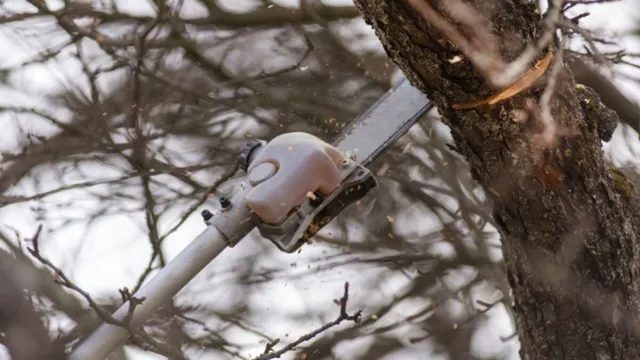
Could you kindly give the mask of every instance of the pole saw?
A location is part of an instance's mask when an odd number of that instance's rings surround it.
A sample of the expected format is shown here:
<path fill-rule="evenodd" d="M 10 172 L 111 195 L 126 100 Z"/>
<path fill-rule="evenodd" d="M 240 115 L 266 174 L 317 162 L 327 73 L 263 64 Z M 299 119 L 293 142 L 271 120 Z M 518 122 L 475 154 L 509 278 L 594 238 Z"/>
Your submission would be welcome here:
<path fill-rule="evenodd" d="M 129 325 L 135 328 L 141 327 L 159 307 L 168 301 L 208 264 L 212 261 L 227 247 L 233 247 L 255 228 L 282 251 L 292 254 L 315 234 L 351 204 L 360 199 L 378 184 L 367 166 L 401 137 L 426 113 L 434 107 L 433 103 L 421 92 L 404 79 L 352 123 L 345 127 L 332 145 L 310 134 L 299 132 L 281 134 L 270 141 L 254 140 L 246 143 L 239 156 L 240 167 L 246 174 L 246 179 L 240 186 L 240 191 L 230 199 L 220 198 L 221 210 L 215 214 L 207 210 L 201 212 L 207 228 L 133 296 L 144 301 L 136 306 L 133 313 L 129 315 L 131 303 L 125 302 L 112 316 L 119 321 L 127 320 Z M 122 326 L 104 323 L 77 346 L 70 356 L 69 360 L 103 360 L 114 350 L 125 343 L 131 334 Z"/>

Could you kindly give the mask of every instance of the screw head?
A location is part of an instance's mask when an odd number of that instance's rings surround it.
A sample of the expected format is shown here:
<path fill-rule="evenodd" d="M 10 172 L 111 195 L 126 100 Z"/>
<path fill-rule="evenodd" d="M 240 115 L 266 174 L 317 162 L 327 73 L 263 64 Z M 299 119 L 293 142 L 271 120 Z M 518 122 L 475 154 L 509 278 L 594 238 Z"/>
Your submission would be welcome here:
<path fill-rule="evenodd" d="M 221 208 L 224 210 L 229 210 L 227 209 L 231 208 L 232 204 L 230 200 L 231 199 L 229 199 L 225 197 L 221 197 L 219 201 L 220 201 Z"/>
<path fill-rule="evenodd" d="M 205 209 L 201 213 L 201 215 L 204 221 L 208 221 L 210 219 L 214 216 L 210 211 Z"/>

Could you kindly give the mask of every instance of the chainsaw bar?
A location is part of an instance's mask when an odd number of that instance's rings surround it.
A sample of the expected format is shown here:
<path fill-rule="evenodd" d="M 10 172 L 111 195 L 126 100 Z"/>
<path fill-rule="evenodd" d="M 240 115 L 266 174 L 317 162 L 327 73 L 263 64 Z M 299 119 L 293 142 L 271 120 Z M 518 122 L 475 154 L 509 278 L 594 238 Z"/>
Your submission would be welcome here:
<path fill-rule="evenodd" d="M 421 92 L 404 79 L 382 97 L 364 113 L 344 128 L 333 144 L 345 157 L 341 167 L 341 183 L 338 189 L 328 196 L 324 196 L 318 192 L 314 193 L 313 201 L 309 199 L 293 210 L 285 220 L 278 224 L 269 224 L 263 223 L 258 226 L 262 236 L 269 239 L 281 250 L 288 253 L 295 252 L 321 229 L 350 205 L 363 197 L 377 185 L 377 181 L 367 166 L 403 135 L 425 114 L 434 107 L 433 103 Z"/>
<path fill-rule="evenodd" d="M 344 154 L 346 158 L 343 164 L 342 181 L 339 191 L 335 192 L 331 197 L 323 199 L 311 214 L 307 212 L 306 222 L 301 223 L 296 232 L 290 237 L 283 237 L 274 242 L 282 251 L 291 252 L 296 250 L 351 204 L 362 198 L 372 189 L 378 185 L 376 179 L 367 167 L 381 154 L 390 147 L 402 136 L 423 116 L 434 107 L 433 103 L 421 92 L 410 84 L 408 80 L 404 79 L 384 95 L 364 113 L 347 126 L 332 144 Z"/>
<path fill-rule="evenodd" d="M 367 166 L 384 151 L 390 147 L 414 125 L 420 118 L 434 107 L 434 103 L 430 100 L 419 90 L 411 85 L 409 81 L 405 78 L 383 96 L 365 112 L 344 128 L 333 143 L 340 151 L 360 165 Z"/>

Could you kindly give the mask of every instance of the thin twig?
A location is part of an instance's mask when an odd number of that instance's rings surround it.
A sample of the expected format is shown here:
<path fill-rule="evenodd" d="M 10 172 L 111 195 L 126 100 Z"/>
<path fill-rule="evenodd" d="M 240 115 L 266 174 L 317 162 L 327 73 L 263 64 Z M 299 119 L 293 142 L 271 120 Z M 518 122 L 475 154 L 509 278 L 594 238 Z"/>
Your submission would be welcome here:
<path fill-rule="evenodd" d="M 105 310 L 86 292 L 68 278 L 64 272 L 41 254 L 39 245 L 39 241 L 43 225 L 39 225 L 37 230 L 31 241 L 32 247 L 27 248 L 28 252 L 44 265 L 51 269 L 55 274 L 55 282 L 78 293 L 83 296 L 90 306 L 104 322 L 113 325 L 122 327 L 128 330 L 130 334 L 138 336 L 160 353 L 164 355 L 170 355 L 172 359 L 185 359 L 179 350 L 172 347 L 167 344 L 162 344 L 154 339 L 142 329 L 134 328 L 130 323 L 135 307 L 141 304 L 144 298 L 136 298 L 131 295 L 126 287 L 120 291 L 122 298 L 130 303 L 129 310 L 127 315 L 123 321 L 118 320 Z"/>
<path fill-rule="evenodd" d="M 534 140 L 539 141 L 546 146 L 555 142 L 556 137 L 558 135 L 558 125 L 557 121 L 553 119 L 551 112 L 551 100 L 555 92 L 558 77 L 563 67 L 563 55 L 566 39 L 566 35 L 563 35 L 559 47 L 556 52 L 555 61 L 551 69 L 547 86 L 540 100 L 541 115 L 540 117 L 543 127 L 542 133 L 535 136 Z"/>
<path fill-rule="evenodd" d="M 280 339 L 275 339 L 267 344 L 263 353 L 258 357 L 253 360 L 264 360 L 278 358 L 287 352 L 292 350 L 302 343 L 310 340 L 325 331 L 339 324 L 344 321 L 352 321 L 357 324 L 361 319 L 361 309 L 352 315 L 349 315 L 346 310 L 349 296 L 348 289 L 349 291 L 349 283 L 345 281 L 344 289 L 344 293 L 342 298 L 333 301 L 340 305 L 340 314 L 334 321 L 330 322 L 315 330 L 300 337 L 296 340 L 288 345 L 277 351 L 273 351 L 273 348 L 279 343 Z"/>

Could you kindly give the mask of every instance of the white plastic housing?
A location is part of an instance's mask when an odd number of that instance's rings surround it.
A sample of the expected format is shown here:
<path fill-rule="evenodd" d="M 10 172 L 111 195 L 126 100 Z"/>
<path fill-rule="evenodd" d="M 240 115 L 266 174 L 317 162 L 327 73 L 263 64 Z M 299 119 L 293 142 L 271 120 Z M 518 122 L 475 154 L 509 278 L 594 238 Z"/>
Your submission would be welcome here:
<path fill-rule="evenodd" d="M 263 222 L 271 224 L 278 224 L 284 220 L 293 208 L 303 203 L 308 193 L 318 191 L 324 195 L 332 193 L 339 185 L 341 181 L 341 168 L 344 158 L 340 151 L 331 145 L 310 134 L 298 132 L 279 135 L 262 148 L 252 161 L 248 169 L 248 173 L 265 162 L 275 165 L 277 171 L 273 176 L 256 185 L 246 196 L 246 203 Z"/>

